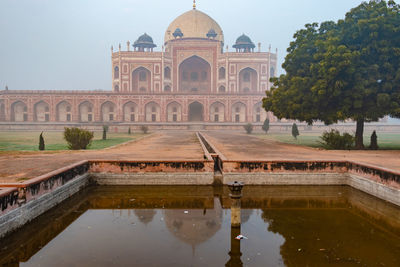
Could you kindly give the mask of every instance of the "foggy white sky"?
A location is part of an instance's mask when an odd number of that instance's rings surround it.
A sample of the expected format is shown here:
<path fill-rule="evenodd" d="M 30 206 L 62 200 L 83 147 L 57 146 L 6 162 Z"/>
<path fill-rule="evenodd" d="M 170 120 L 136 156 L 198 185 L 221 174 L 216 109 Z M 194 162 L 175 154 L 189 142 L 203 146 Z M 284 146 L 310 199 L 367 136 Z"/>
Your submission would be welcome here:
<path fill-rule="evenodd" d="M 89 90 L 96 89 L 111 90 L 111 69 L 110 48 L 112 44 L 116 48 L 120 42 L 125 50 L 127 41 L 134 42 L 138 36 L 145 32 L 152 36 L 157 46 L 157 50 L 161 49 L 165 30 L 173 19 L 192 8 L 192 0 L 21 0 L 0 0 L 0 89 L 3 90 L 6 84 L 12 89 L 85 89 Z M 238 36 L 244 33 L 250 36 L 254 43 L 262 42 L 262 50 L 267 51 L 269 43 L 279 50 L 279 66 L 283 63 L 284 55 L 295 31 L 301 28 L 307 23 L 341 19 L 345 13 L 362 2 L 360 0 L 203 0 L 197 0 L 198 9 L 208 14 L 219 23 L 225 33 L 225 45 L 232 46 Z"/>

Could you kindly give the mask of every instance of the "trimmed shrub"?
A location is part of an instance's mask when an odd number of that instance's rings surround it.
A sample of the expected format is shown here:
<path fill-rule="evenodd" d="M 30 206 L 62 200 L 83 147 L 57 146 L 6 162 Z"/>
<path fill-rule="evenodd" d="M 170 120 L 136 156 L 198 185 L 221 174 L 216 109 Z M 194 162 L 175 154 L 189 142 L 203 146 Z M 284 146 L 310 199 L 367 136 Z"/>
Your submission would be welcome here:
<path fill-rule="evenodd" d="M 293 123 L 292 128 L 292 136 L 296 139 L 298 138 L 296 137 L 300 135 L 299 132 L 299 131 L 296 123 Z"/>
<path fill-rule="evenodd" d="M 378 140 L 377 135 L 375 130 L 374 130 L 371 136 L 371 140 L 369 149 L 370 148 L 372 150 L 378 150 L 379 148 L 378 144 Z"/>
<path fill-rule="evenodd" d="M 343 133 L 342 136 L 338 130 L 336 130 L 332 129 L 330 132 L 326 131 L 321 135 L 322 142 L 320 142 L 323 146 L 325 149 L 334 150 L 349 150 L 353 148 L 354 146 L 355 141 L 355 137 L 352 135 L 348 133 Z"/>
<path fill-rule="evenodd" d="M 68 144 L 68 148 L 72 150 L 87 149 L 88 145 L 89 147 L 94 136 L 93 132 L 88 131 L 83 129 L 77 128 L 76 127 L 70 128 L 65 127 L 64 130 L 64 138 L 67 142 Z"/>
<path fill-rule="evenodd" d="M 141 127 L 141 131 L 145 134 L 147 134 L 149 129 L 148 126 L 142 125 Z"/>
<path fill-rule="evenodd" d="M 45 150 L 45 144 L 43 136 L 43 132 L 42 132 L 39 137 L 39 150 L 41 151 Z"/>
<path fill-rule="evenodd" d="M 262 127 L 263 131 L 267 134 L 269 130 L 270 126 L 270 124 L 269 126 L 270 122 L 268 118 L 266 119 L 265 120 Z"/>
<path fill-rule="evenodd" d="M 131 128 L 129 126 L 128 131 L 128 135 L 131 135 Z"/>
<path fill-rule="evenodd" d="M 247 124 L 243 126 L 247 134 L 251 134 L 253 130 L 253 125 L 250 123 Z"/>
<path fill-rule="evenodd" d="M 103 131 L 102 140 L 106 140 L 107 138 L 107 134 L 109 127 L 110 126 L 104 125 L 103 126 Z"/>

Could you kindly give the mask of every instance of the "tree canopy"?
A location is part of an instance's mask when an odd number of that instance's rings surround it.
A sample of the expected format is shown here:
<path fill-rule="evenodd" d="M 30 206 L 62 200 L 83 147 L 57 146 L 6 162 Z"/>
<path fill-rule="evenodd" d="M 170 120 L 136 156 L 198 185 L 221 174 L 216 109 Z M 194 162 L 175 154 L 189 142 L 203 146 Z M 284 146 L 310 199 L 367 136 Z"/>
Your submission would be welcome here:
<path fill-rule="evenodd" d="M 282 66 L 287 73 L 271 80 L 274 84 L 273 88 L 268 92 L 263 104 L 265 109 L 272 112 L 280 119 L 284 118 L 304 121 L 310 124 L 318 120 L 322 121 L 326 124 L 330 124 L 347 119 L 351 119 L 357 122 L 356 139 L 356 148 L 363 148 L 363 136 L 364 122 L 376 121 L 387 115 L 400 116 L 400 6 L 393 1 L 373 0 L 361 4 L 348 12 L 343 20 L 309 24 L 295 33 L 294 38 L 287 50 L 288 53 Z"/>

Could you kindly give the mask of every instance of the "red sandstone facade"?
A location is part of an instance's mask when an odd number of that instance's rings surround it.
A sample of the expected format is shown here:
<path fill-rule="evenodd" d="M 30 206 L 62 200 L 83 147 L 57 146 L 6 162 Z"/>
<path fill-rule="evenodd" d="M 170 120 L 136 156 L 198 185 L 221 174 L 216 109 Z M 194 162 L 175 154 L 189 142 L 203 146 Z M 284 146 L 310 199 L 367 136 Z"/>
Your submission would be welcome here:
<path fill-rule="evenodd" d="M 4 122 L 75 123 L 155 123 L 170 124 L 196 122 L 221 124 L 244 123 L 262 123 L 267 116 L 274 122 L 273 114 L 267 114 L 262 107 L 262 99 L 271 86 L 269 79 L 275 75 L 277 67 L 277 55 L 270 52 L 261 52 L 259 44 L 258 52 L 254 52 L 255 46 L 247 36 L 240 36 L 234 46 L 236 51 L 228 53 L 228 47 L 224 48 L 223 32 L 214 20 L 195 9 L 185 13 L 172 22 L 165 35 L 165 42 L 160 52 L 153 52 L 154 45 L 151 37 L 145 34 L 136 41 L 131 49 L 128 41 L 126 51 L 122 51 L 120 44 L 118 51 L 112 51 L 112 91 L 34 91 L 6 90 L 0 92 L 0 120 Z"/>

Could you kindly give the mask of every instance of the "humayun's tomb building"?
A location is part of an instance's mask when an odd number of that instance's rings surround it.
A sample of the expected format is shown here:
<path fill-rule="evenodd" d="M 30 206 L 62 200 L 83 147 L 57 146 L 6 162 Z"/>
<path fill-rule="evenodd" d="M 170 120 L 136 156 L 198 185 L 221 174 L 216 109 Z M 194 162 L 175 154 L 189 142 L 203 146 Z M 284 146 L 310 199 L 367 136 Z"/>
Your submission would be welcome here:
<path fill-rule="evenodd" d="M 11 125 L 26 124 L 87 124 L 140 125 L 145 123 L 162 126 L 202 124 L 212 126 L 233 126 L 245 123 L 262 123 L 267 116 L 274 122 L 273 114 L 267 114 L 262 107 L 262 99 L 271 86 L 269 79 L 277 73 L 277 53 L 260 52 L 261 45 L 256 46 L 249 37 L 243 34 L 236 40 L 231 53 L 228 47 L 224 47 L 224 34 L 217 22 L 204 13 L 196 9 L 194 4 L 193 9 L 176 18 L 169 26 L 165 33 L 164 44 L 159 52 L 153 50 L 156 46 L 149 35 L 143 34 L 132 44 L 128 41 L 125 52 L 120 46 L 116 52 L 112 47 L 112 91 L 85 91 L 5 90 L 0 92 L 0 120 Z"/>

